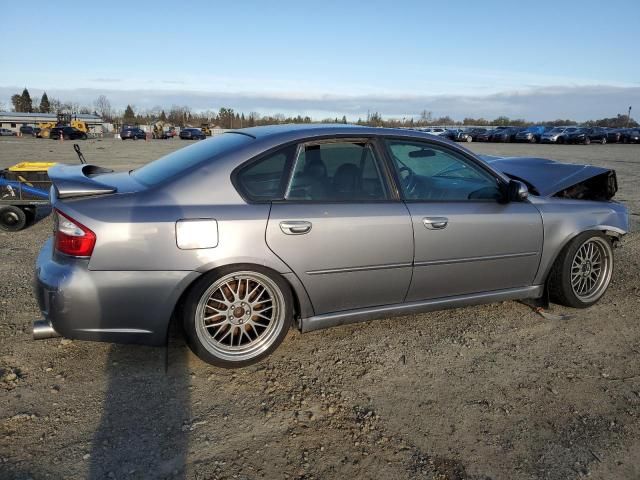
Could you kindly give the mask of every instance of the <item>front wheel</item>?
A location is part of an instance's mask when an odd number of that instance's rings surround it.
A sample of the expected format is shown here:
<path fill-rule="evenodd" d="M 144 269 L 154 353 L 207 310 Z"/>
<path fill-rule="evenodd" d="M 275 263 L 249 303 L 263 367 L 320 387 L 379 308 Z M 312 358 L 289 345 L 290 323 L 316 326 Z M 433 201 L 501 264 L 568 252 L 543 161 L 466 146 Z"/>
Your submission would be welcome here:
<path fill-rule="evenodd" d="M 580 234 L 567 245 L 556 260 L 550 274 L 548 287 L 551 300 L 562 305 L 575 308 L 586 308 L 596 303 L 606 291 L 610 283 L 613 271 L 614 260 L 612 247 L 609 238 L 601 232 L 590 231 Z"/>
<path fill-rule="evenodd" d="M 196 355 L 205 362 L 224 368 L 244 367 L 257 362 L 272 353 L 284 339 L 290 327 L 293 315 L 293 299 L 290 287 L 282 277 L 262 267 L 251 265 L 237 265 L 217 269 L 203 276 L 194 286 L 187 295 L 182 313 L 182 321 L 189 346 Z"/>
<path fill-rule="evenodd" d="M 604 136 L 601 141 L 602 146 L 603 145 L 607 143 L 607 140 Z"/>
<path fill-rule="evenodd" d="M 584 145 L 588 145 L 592 142 L 591 141 L 589 137 L 585 137 L 584 144 Z"/>

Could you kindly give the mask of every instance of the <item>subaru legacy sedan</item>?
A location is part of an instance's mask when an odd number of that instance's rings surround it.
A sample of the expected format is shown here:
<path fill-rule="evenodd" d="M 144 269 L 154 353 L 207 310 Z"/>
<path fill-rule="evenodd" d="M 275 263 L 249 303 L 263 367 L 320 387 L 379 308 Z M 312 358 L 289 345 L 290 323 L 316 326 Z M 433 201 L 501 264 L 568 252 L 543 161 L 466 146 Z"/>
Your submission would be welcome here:
<path fill-rule="evenodd" d="M 274 351 L 293 324 L 303 332 L 385 317 L 506 300 L 553 301 L 574 308 L 590 307 L 603 296 L 611 280 L 614 260 L 613 247 L 628 230 L 627 208 L 612 199 L 617 189 L 616 172 L 606 168 L 564 164 L 545 159 L 480 157 L 446 139 L 414 131 L 339 125 L 288 125 L 234 130 L 179 150 L 131 172 L 115 172 L 94 165 L 56 166 L 49 170 L 55 230 L 38 255 L 34 289 L 44 319 L 34 322 L 35 338 L 59 335 L 76 339 L 165 345 L 170 321 L 180 321 L 192 351 L 205 361 L 225 368 L 252 364 Z"/>

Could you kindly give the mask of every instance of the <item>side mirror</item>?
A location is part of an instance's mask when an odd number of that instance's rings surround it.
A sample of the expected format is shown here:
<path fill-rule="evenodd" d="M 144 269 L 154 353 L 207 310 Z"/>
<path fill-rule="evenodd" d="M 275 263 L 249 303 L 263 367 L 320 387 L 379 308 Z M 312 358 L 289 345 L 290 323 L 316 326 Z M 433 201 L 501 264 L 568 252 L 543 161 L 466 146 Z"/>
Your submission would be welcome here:
<path fill-rule="evenodd" d="M 528 188 L 523 182 L 516 180 L 510 180 L 508 187 L 508 201 L 522 201 L 528 198 L 529 194 Z"/>

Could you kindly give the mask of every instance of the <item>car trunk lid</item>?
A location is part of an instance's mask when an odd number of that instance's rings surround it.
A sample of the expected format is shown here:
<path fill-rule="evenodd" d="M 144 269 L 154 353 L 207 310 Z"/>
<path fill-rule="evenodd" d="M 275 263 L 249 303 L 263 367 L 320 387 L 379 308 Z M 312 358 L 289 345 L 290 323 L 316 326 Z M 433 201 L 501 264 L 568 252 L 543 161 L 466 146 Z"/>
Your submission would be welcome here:
<path fill-rule="evenodd" d="M 128 172 L 115 173 L 110 169 L 88 164 L 80 165 L 70 165 L 59 164 L 49 169 L 48 174 L 53 186 L 53 196 L 51 200 L 73 198 L 118 193 L 127 193 L 137 191 L 144 187 L 130 176 Z"/>

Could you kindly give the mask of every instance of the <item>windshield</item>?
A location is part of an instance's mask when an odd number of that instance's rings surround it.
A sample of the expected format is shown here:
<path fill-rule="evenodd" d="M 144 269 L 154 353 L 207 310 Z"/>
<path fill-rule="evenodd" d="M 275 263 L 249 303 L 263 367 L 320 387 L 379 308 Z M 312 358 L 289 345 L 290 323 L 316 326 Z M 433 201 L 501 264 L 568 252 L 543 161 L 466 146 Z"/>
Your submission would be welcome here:
<path fill-rule="evenodd" d="M 557 127 L 555 128 L 554 128 L 548 133 L 553 134 L 561 133 L 566 129 Z"/>
<path fill-rule="evenodd" d="M 176 151 L 131 172 L 136 179 L 147 186 L 159 184 L 196 165 L 213 159 L 245 145 L 252 140 L 251 136 L 232 132 L 228 132 L 211 139 Z"/>

